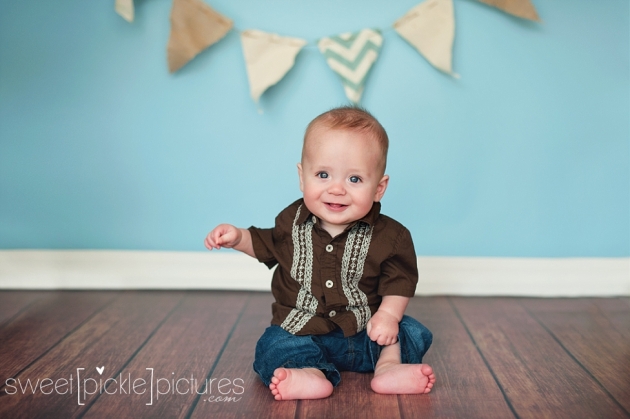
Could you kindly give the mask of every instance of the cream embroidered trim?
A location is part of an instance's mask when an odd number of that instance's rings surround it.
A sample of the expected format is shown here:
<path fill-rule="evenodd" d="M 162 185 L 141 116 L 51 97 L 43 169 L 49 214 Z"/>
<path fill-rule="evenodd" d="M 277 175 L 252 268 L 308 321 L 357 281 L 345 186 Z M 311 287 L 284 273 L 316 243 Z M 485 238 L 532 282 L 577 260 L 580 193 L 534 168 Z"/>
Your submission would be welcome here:
<path fill-rule="evenodd" d="M 296 302 L 296 308 L 292 309 L 287 317 L 280 326 L 290 333 L 294 334 L 300 331 L 304 326 L 316 313 L 318 302 L 311 292 L 313 264 L 313 256 L 312 235 L 313 221 L 309 219 L 301 225 L 296 225 L 301 211 L 302 206 L 301 204 L 297 211 L 292 228 L 292 238 L 294 250 L 291 272 L 291 277 L 299 283 L 301 287 Z"/>
<path fill-rule="evenodd" d="M 363 275 L 364 266 L 371 240 L 372 234 L 372 229 L 368 224 L 362 223 L 358 223 L 349 231 L 342 259 L 342 268 L 341 272 L 342 288 L 345 295 L 348 300 L 347 310 L 352 311 L 356 318 L 357 324 L 357 332 L 364 330 L 371 316 L 366 294 L 358 288 L 358 284 Z"/>

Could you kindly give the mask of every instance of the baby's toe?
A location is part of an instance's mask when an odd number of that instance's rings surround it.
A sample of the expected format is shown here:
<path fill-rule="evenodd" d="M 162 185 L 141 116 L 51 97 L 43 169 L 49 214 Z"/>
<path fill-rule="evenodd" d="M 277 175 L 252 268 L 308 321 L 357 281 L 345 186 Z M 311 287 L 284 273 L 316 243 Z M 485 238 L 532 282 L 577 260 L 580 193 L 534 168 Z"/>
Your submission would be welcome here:
<path fill-rule="evenodd" d="M 421 368 L 421 373 L 428 377 L 430 377 L 432 374 L 433 376 L 433 371 L 431 367 L 429 365 L 425 364 L 423 364 Z"/>

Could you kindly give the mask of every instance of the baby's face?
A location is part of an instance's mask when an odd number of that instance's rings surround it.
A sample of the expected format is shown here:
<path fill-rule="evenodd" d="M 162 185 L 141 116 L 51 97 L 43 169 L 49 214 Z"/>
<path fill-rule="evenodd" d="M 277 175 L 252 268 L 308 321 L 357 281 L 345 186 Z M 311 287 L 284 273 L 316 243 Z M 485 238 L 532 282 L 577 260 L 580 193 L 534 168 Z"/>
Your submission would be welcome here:
<path fill-rule="evenodd" d="M 382 175 L 381 164 L 381 149 L 376 140 L 351 130 L 316 128 L 309 135 L 304 150 L 302 163 L 298 165 L 300 184 L 306 207 L 321 220 L 323 228 L 335 236 L 344 230 L 347 225 L 365 216 L 370 210 L 374 202 L 380 201 L 387 187 L 388 176 Z"/>

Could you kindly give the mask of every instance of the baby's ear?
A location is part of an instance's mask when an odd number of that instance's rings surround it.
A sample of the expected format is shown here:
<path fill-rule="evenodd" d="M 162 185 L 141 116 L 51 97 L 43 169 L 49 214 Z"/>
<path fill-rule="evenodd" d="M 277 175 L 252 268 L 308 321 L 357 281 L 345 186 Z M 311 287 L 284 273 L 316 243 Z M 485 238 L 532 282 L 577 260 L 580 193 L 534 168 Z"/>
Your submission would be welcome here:
<path fill-rule="evenodd" d="M 301 163 L 298 163 L 297 166 L 298 170 L 299 180 L 300 189 L 303 193 L 304 190 L 303 185 L 303 172 Z"/>
<path fill-rule="evenodd" d="M 387 188 L 389 180 L 389 176 L 387 175 L 383 175 L 382 179 L 378 183 L 374 199 L 375 202 L 380 202 Z"/>

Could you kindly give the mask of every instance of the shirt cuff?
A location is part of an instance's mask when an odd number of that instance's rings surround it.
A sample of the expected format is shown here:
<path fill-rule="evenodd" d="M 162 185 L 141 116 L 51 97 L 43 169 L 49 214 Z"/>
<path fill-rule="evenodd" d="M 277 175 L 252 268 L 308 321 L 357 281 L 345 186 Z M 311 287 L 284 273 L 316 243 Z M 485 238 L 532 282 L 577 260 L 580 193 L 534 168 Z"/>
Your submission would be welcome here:
<path fill-rule="evenodd" d="M 402 285 L 396 284 L 398 285 L 391 285 L 387 287 L 379 288 L 378 295 L 383 296 L 394 295 L 406 297 L 412 297 L 415 295 L 416 285 Z"/>

